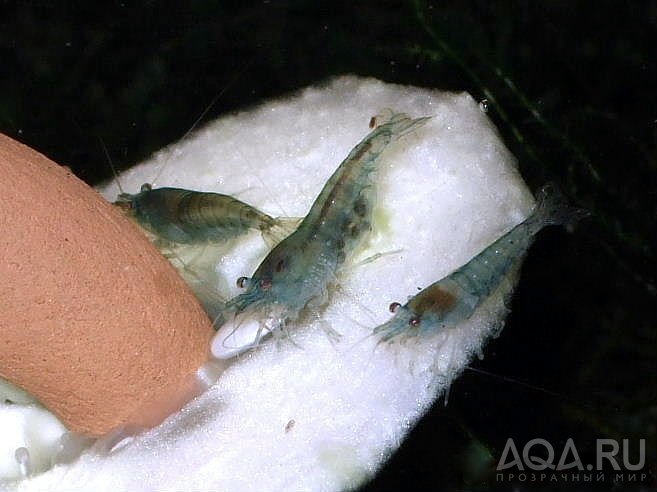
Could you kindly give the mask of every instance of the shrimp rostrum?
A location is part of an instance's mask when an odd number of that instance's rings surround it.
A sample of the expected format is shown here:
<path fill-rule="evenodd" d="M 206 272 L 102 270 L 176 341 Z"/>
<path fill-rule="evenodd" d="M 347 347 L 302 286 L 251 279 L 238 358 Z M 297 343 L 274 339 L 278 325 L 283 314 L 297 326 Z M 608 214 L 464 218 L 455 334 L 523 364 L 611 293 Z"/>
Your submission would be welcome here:
<path fill-rule="evenodd" d="M 412 119 L 406 115 L 390 113 L 384 120 L 372 119 L 371 126 L 378 124 L 347 156 L 327 182 L 296 231 L 279 243 L 267 256 L 249 279 L 241 277 L 237 284 L 247 290 L 228 302 L 224 312 L 214 323 L 219 330 L 212 343 L 212 352 L 217 358 L 228 358 L 256 345 L 264 335 L 284 329 L 287 323 L 296 319 L 304 308 L 311 306 L 318 308 L 326 297 L 328 284 L 335 278 L 336 273 L 347 257 L 370 230 L 373 204 L 373 176 L 381 154 L 389 144 L 424 124 L 429 118 Z"/>
<path fill-rule="evenodd" d="M 141 227 L 153 235 L 158 246 L 170 246 L 178 244 L 197 244 L 222 242 L 245 234 L 251 230 L 261 231 L 264 240 L 271 246 L 287 236 L 298 223 L 298 219 L 278 218 L 271 217 L 252 206 L 228 195 L 218 193 L 197 191 L 170 187 L 154 188 L 146 182 L 137 194 L 121 193 L 114 204 L 118 206 Z"/>
<path fill-rule="evenodd" d="M 507 274 L 519 263 L 532 243 L 536 234 L 545 226 L 573 223 L 589 214 L 584 210 L 568 207 L 562 194 L 551 184 L 547 184 L 539 192 L 535 208 L 529 217 L 491 244 L 465 264 L 447 276 L 425 288 L 402 305 L 396 302 L 390 305 L 390 310 L 396 314 L 387 322 L 373 330 L 383 343 L 408 337 L 433 335 L 470 318 L 476 310 L 499 286 Z"/>

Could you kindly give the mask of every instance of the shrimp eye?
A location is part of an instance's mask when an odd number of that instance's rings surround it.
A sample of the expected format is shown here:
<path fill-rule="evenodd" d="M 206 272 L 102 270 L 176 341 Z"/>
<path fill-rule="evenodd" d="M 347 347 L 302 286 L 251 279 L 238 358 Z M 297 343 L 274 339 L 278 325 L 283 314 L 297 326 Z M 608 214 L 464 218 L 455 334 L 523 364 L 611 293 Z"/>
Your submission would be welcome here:
<path fill-rule="evenodd" d="M 141 192 L 150 191 L 152 190 L 152 185 L 149 183 L 143 183 L 140 189 Z"/>
<path fill-rule="evenodd" d="M 415 317 L 410 318 L 409 323 L 410 326 L 415 328 L 419 326 L 421 324 L 421 320 L 419 317 L 415 316 Z"/>
<path fill-rule="evenodd" d="M 259 283 L 261 289 L 264 290 L 268 290 L 272 285 L 272 281 L 268 279 L 261 279 Z"/>
<path fill-rule="evenodd" d="M 239 288 L 245 288 L 247 283 L 249 279 L 246 277 L 242 276 L 237 279 L 236 284 Z"/>
<path fill-rule="evenodd" d="M 395 313 L 401 306 L 401 304 L 397 302 L 394 302 L 389 305 L 389 310 L 391 313 Z"/>

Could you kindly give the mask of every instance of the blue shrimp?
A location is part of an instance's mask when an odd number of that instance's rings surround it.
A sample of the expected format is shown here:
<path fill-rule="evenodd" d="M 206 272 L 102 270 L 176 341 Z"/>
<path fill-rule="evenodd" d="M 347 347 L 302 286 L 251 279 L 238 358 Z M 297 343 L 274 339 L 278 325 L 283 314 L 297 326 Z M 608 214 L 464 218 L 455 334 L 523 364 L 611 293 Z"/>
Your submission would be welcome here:
<path fill-rule="evenodd" d="M 135 194 L 121 193 L 114 204 L 118 206 L 141 227 L 154 235 L 157 246 L 169 246 L 179 244 L 197 244 L 222 242 L 242 235 L 251 230 L 259 230 L 267 244 L 271 247 L 292 232 L 298 223 L 298 219 L 274 218 L 243 202 L 225 194 L 189 190 L 185 189 L 165 187 L 153 189 L 150 184 L 143 184 L 139 193 Z"/>
<path fill-rule="evenodd" d="M 532 243 L 536 234 L 545 226 L 573 223 L 589 214 L 585 211 L 568 207 L 562 194 L 551 184 L 547 184 L 539 192 L 535 209 L 529 217 L 490 245 L 464 265 L 445 277 L 429 286 L 411 298 L 406 304 L 392 303 L 389 309 L 395 314 L 389 321 L 374 329 L 374 334 L 380 337 L 381 342 L 387 342 L 402 336 L 428 336 L 468 319 L 499 285 L 509 271 L 519 263 Z"/>
<path fill-rule="evenodd" d="M 258 344 L 262 336 L 284 329 L 287 322 L 295 320 L 305 307 L 319 308 L 327 295 L 327 286 L 347 257 L 371 228 L 371 217 L 373 205 L 373 190 L 372 175 L 376 169 L 380 155 L 389 144 L 426 123 L 428 117 L 413 119 L 404 114 L 390 114 L 383 121 L 374 117 L 370 122 L 371 127 L 376 126 L 349 154 L 329 179 L 296 231 L 276 246 L 263 261 L 250 279 L 243 277 L 238 280 L 238 286 L 247 288 L 245 292 L 229 301 L 223 314 L 214 323 L 220 329 L 213 340 L 212 349 L 214 355 L 219 358 L 231 357 Z"/>

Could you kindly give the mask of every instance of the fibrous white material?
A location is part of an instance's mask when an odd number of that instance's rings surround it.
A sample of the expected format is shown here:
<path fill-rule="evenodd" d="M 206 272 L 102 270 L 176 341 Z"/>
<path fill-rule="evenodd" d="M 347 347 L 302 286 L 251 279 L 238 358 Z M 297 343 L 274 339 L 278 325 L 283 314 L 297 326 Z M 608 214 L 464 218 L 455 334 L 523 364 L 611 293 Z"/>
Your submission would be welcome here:
<path fill-rule="evenodd" d="M 424 126 L 391 145 L 383 154 L 375 180 L 377 199 L 372 235 L 356 256 L 347 260 L 325 310 L 308 314 L 290 328 L 291 340 L 269 340 L 231 364 L 206 392 L 160 426 L 109 452 L 89 451 L 70 464 L 58 466 L 17 486 L 19 490 L 261 490 L 341 490 L 358 485 L 374 474 L 419 417 L 501 325 L 505 312 L 503 298 L 513 283 L 508 280 L 470 320 L 431 338 L 378 346 L 370 331 L 391 316 L 387 308 L 391 301 L 402 301 L 462 264 L 526 216 L 534 202 L 488 118 L 470 96 L 387 84 L 369 79 L 343 77 L 288 98 L 268 103 L 249 111 L 222 118 L 121 176 L 124 190 L 134 192 L 157 176 L 154 186 L 173 186 L 232 194 L 274 216 L 304 216 L 327 179 L 351 149 L 368 133 L 369 118 L 386 108 L 432 119 Z M 235 279 L 252 273 L 268 251 L 259 234 L 255 233 L 223 247 L 229 253 L 202 273 L 225 298 L 238 294 Z M 184 256 L 187 264 L 197 272 L 211 254 L 206 250 Z M 102 191 L 113 201 L 119 190 L 112 184 Z M 325 334 L 333 329 L 343 336 L 335 343 Z"/>
<path fill-rule="evenodd" d="M 3 400 L 0 404 L 0 466 L 0 480 L 16 480 L 32 474 L 37 474 L 49 468 L 53 458 L 59 450 L 60 439 L 66 430 L 56 417 L 36 403 L 22 404 L 15 403 L 7 404 Z"/>

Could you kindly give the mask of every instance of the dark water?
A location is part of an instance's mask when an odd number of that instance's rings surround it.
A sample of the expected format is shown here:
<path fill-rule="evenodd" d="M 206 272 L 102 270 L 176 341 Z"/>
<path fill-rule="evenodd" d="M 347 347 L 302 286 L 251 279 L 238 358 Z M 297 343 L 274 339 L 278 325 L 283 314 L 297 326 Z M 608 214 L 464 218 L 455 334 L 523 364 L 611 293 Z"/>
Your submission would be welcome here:
<path fill-rule="evenodd" d="M 496 480 L 494 469 L 510 437 L 519 450 L 532 438 L 543 438 L 555 448 L 557 462 L 568 439 L 573 438 L 583 464 L 595 462 L 596 439 L 630 440 L 630 462 L 636 463 L 639 439 L 646 439 L 646 460 L 636 479 L 645 473 L 644 490 L 655 489 L 657 398 L 657 300 L 655 259 L 657 180 L 657 2 L 440 2 L 408 1 L 325 2 L 274 0 L 256 3 L 197 1 L 166 8 L 150 1 L 79 5 L 0 2 L 0 130 L 68 166 L 90 184 L 111 176 L 98 137 L 103 139 L 116 166 L 124 169 L 184 134 L 213 100 L 204 121 L 338 74 L 355 73 L 397 83 L 469 92 L 477 99 L 488 99 L 489 112 L 518 161 L 523 176 L 533 189 L 549 179 L 558 182 L 576 203 L 595 214 L 570 235 L 562 230 L 545 231 L 526 261 L 505 330 L 473 366 L 499 377 L 468 371 L 452 386 L 448 406 L 439 401 L 366 490 L 589 490 L 637 489 L 643 485 L 606 476 L 602 482 L 572 481 L 512 484 Z M 492 465 L 480 472 L 470 460 L 480 455 Z"/>

